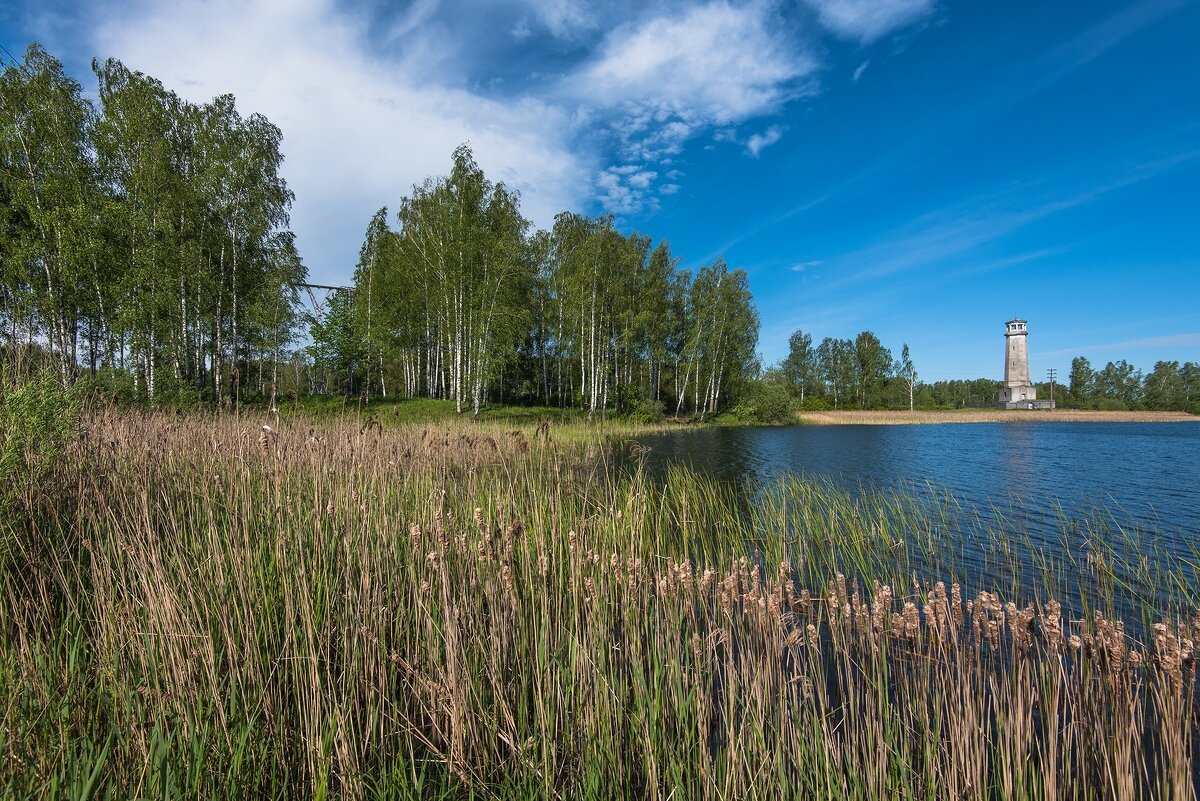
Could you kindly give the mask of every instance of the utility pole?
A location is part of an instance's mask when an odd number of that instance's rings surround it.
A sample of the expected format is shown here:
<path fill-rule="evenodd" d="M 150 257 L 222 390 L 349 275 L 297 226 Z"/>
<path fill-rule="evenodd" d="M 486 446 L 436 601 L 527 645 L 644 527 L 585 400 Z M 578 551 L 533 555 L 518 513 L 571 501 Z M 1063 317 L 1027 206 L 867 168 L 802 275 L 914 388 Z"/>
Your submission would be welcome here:
<path fill-rule="evenodd" d="M 1055 397 L 1054 392 L 1056 373 L 1056 368 L 1048 368 L 1047 372 L 1050 385 L 1050 407 L 1052 411 L 1055 407 Z"/>

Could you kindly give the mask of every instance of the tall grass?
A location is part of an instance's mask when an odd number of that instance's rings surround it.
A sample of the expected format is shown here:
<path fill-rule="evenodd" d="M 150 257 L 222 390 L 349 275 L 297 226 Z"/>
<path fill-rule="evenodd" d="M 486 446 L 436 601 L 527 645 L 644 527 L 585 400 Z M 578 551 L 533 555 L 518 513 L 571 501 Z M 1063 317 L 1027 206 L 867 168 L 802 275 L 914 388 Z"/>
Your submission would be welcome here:
<path fill-rule="evenodd" d="M 961 510 L 879 493 L 845 493 L 831 486 L 790 480 L 754 496 L 679 469 L 660 482 L 626 468 L 628 443 L 557 428 L 522 431 L 467 425 L 391 430 L 351 423 L 248 425 L 235 419 L 96 413 L 42 494 L 0 583 L 0 793 L 8 797 L 625 798 L 1194 798 L 1195 791 L 1194 645 L 1200 633 L 1189 595 L 1161 588 L 1192 585 L 1186 565 L 1126 572 L 1105 558 L 1013 555 L 1031 543 L 991 544 L 989 577 L 1020 576 L 1001 587 L 965 589 Z M 1098 575 L 1115 574 L 1144 601 L 1142 622 L 1115 619 L 1118 592 L 1096 592 Z"/>

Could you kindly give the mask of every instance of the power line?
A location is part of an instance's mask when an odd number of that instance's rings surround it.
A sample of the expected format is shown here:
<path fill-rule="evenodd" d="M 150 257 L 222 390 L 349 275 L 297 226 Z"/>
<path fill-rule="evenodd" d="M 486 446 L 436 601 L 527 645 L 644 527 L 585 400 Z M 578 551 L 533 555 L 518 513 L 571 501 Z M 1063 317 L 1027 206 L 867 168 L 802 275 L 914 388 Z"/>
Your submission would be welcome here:
<path fill-rule="evenodd" d="M 20 59 L 16 58 L 3 44 L 0 44 L 0 48 L 8 57 L 11 61 L 14 67 L 20 68 L 24 66 Z"/>

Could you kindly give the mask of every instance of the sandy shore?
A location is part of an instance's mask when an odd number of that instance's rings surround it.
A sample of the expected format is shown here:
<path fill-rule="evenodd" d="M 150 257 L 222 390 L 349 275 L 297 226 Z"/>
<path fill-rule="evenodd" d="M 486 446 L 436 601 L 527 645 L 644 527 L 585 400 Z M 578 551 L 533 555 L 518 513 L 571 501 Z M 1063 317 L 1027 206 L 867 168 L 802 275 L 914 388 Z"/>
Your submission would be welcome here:
<path fill-rule="evenodd" d="M 1019 422 L 1200 422 L 1200 416 L 1179 412 L 1128 411 L 1094 411 L 1065 409 L 1047 410 L 1000 410 L 973 409 L 946 411 L 858 411 L 848 410 L 817 412 L 802 412 L 798 414 L 801 423 L 827 425 L 968 423 Z"/>

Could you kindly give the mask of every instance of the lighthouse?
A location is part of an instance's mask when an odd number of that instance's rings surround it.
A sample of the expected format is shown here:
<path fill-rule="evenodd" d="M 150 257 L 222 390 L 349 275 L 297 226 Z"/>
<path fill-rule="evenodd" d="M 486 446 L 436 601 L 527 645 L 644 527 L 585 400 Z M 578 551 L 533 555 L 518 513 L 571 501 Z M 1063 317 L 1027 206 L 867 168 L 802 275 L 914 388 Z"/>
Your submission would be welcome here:
<path fill-rule="evenodd" d="M 1050 401 L 1037 401 L 1036 390 L 1030 380 L 1027 338 L 1028 334 L 1027 321 L 1020 319 L 1013 319 L 1006 322 L 1005 339 L 1005 361 L 1004 384 L 1001 390 L 999 406 L 1008 409 L 1052 408 Z"/>

